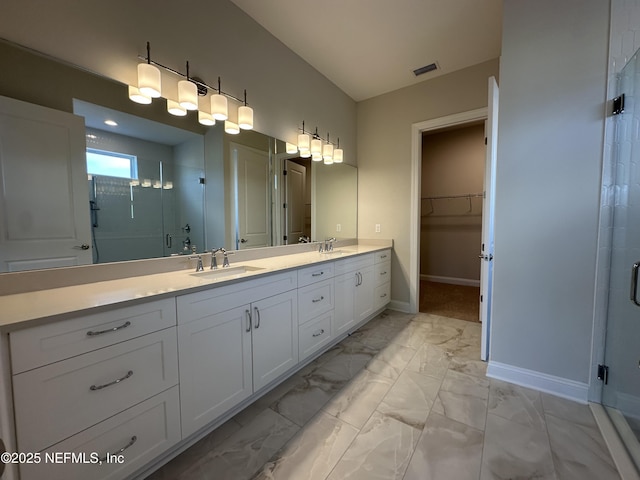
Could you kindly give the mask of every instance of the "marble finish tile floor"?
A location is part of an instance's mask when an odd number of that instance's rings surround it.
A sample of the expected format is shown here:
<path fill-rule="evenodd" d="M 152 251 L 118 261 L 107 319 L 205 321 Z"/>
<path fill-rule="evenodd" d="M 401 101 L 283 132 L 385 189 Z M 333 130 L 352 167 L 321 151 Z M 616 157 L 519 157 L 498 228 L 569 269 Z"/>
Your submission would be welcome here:
<path fill-rule="evenodd" d="M 470 480 L 534 479 L 577 480 L 615 480 L 620 478 L 588 406 L 486 377 L 486 364 L 479 360 L 481 324 L 423 313 L 413 316 L 387 310 L 150 476 L 148 480 Z"/>

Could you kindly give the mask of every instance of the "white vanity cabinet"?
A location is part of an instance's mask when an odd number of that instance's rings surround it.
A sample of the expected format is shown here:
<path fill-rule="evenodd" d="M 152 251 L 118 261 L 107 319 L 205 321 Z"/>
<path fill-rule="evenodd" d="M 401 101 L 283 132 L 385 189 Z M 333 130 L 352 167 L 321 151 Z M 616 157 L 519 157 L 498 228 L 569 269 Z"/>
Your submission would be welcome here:
<path fill-rule="evenodd" d="M 20 480 L 90 478 L 94 479 L 121 478 L 141 467 L 176 443 L 180 441 L 178 387 L 178 364 L 176 331 L 175 300 L 171 298 L 88 315 L 16 331 L 10 334 L 15 423 L 18 449 L 22 452 L 41 452 L 43 460 L 40 465 L 24 464 L 20 466 Z M 82 453 L 88 458 L 92 453 L 97 455 L 97 460 L 121 450 L 126 462 L 116 465 L 66 462 L 63 466 L 44 461 L 45 455 L 60 452 Z"/>
<path fill-rule="evenodd" d="M 214 420 L 298 364 L 298 329 L 296 292 L 297 280 L 296 271 L 291 271 L 177 297 L 178 317 L 178 344 L 180 368 L 180 389 L 183 437 L 190 435 Z"/>
<path fill-rule="evenodd" d="M 374 254 L 366 254 L 357 257 L 335 261 L 335 273 L 336 305 L 332 336 L 337 337 L 353 328 L 368 317 L 374 312 L 375 307 L 373 299 L 375 285 L 374 270 Z"/>
<path fill-rule="evenodd" d="M 332 339 L 332 324 L 334 320 L 335 298 L 334 269 L 334 262 L 328 262 L 322 264 L 298 270 L 298 288 L 299 352 L 300 361 L 304 360 L 330 343 Z"/>

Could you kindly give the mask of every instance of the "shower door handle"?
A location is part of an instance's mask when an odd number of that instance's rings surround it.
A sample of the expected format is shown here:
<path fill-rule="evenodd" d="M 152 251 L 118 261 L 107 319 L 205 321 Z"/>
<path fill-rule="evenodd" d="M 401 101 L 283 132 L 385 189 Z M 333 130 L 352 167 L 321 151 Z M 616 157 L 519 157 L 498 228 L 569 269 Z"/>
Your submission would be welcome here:
<path fill-rule="evenodd" d="M 640 306 L 640 303 L 637 298 L 637 293 L 638 275 L 640 267 L 640 260 L 639 262 L 634 263 L 632 268 L 631 281 L 630 299 L 635 305 Z"/>

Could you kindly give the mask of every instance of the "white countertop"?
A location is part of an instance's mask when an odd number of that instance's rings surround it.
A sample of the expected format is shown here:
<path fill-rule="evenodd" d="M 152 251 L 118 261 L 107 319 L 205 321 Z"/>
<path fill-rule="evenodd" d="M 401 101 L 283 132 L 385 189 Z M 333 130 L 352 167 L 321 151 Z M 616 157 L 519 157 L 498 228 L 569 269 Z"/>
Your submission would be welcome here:
<path fill-rule="evenodd" d="M 242 262 L 234 262 L 230 256 L 231 267 L 249 266 L 257 269 L 238 274 L 215 277 L 206 274 L 212 271 L 205 264 L 205 271 L 197 274 L 192 269 L 118 279 L 10 295 L 0 296 L 0 331 L 9 331 L 28 327 L 51 321 L 64 319 L 79 312 L 88 313 L 116 305 L 156 299 L 188 293 L 208 288 L 214 285 L 222 285 L 273 273 L 386 249 L 390 246 L 357 244 L 344 247 L 336 247 L 337 252 L 329 253 L 308 252 L 263 258 Z"/>

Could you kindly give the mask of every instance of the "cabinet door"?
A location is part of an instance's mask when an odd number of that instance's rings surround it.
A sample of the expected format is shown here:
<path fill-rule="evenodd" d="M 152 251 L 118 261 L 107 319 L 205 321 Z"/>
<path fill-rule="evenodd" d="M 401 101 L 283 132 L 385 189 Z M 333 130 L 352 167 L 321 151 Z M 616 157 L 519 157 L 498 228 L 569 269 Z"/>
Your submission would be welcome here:
<path fill-rule="evenodd" d="M 355 311 L 355 307 L 356 287 L 359 282 L 359 276 L 358 272 L 353 272 L 335 276 L 335 286 L 336 298 L 334 322 L 332 332 L 334 338 L 346 332 L 355 326 L 356 322 Z"/>
<path fill-rule="evenodd" d="M 183 438 L 195 432 L 252 394 L 251 331 L 250 306 L 246 305 L 178 326 L 178 338 L 182 427 Z"/>
<path fill-rule="evenodd" d="M 252 308 L 251 312 L 253 321 L 252 341 L 253 347 L 253 380 L 254 392 L 263 387 L 298 363 L 298 332 L 297 309 L 297 290 L 292 290 L 251 304 Z"/>
<path fill-rule="evenodd" d="M 359 270 L 360 279 L 356 287 L 355 294 L 355 321 L 358 323 L 364 320 L 374 312 L 374 295 L 375 283 L 374 266 L 369 266 Z"/>

